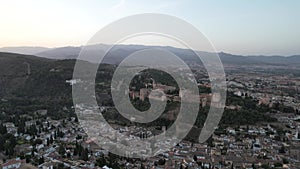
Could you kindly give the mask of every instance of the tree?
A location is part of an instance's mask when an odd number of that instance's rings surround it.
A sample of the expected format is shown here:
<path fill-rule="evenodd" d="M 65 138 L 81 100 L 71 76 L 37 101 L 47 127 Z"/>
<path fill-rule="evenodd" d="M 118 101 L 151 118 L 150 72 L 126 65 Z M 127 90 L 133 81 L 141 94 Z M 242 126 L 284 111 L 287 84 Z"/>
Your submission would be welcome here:
<path fill-rule="evenodd" d="M 48 138 L 47 137 L 46 142 L 47 146 L 51 145 L 50 144 L 50 139 Z"/>
<path fill-rule="evenodd" d="M 73 153 L 74 156 L 77 156 L 78 154 L 78 149 L 79 148 L 75 147 Z"/>
<path fill-rule="evenodd" d="M 107 164 L 105 158 L 103 154 L 101 154 L 100 159 L 99 157 L 96 161 L 96 166 L 102 167 L 106 165 Z"/>
<path fill-rule="evenodd" d="M 65 148 L 62 144 L 59 146 L 59 150 L 58 151 L 61 156 L 64 156 L 66 152 Z"/>
<path fill-rule="evenodd" d="M 31 153 L 31 155 L 32 159 L 35 155 L 35 152 L 34 154 L 35 150 L 36 149 L 32 148 Z"/>
<path fill-rule="evenodd" d="M 211 135 L 207 140 L 207 143 L 209 147 L 214 147 L 213 141 L 214 141 Z"/>
<path fill-rule="evenodd" d="M 87 161 L 89 160 L 88 154 L 88 150 L 86 147 L 84 150 L 83 148 L 82 157 L 81 155 L 82 160 Z"/>
<path fill-rule="evenodd" d="M 43 164 L 44 162 L 44 158 L 43 155 L 40 159 L 39 157 L 39 165 Z"/>
<path fill-rule="evenodd" d="M 19 134 L 24 133 L 25 133 L 25 121 L 24 123 L 23 121 L 19 123 L 18 126 L 17 131 Z"/>
<path fill-rule="evenodd" d="M 77 116 L 75 116 L 75 122 L 78 123 L 79 121 Z"/>
<path fill-rule="evenodd" d="M 7 134 L 7 127 L 1 123 L 0 126 L 0 134 L 5 135 L 3 134 Z"/>
<path fill-rule="evenodd" d="M 52 144 L 54 140 L 53 139 L 52 134 L 50 137 L 50 144 Z"/>
<path fill-rule="evenodd" d="M 194 154 L 193 158 L 196 163 L 197 161 L 197 156 L 195 155 Z"/>
<path fill-rule="evenodd" d="M 277 162 L 279 163 L 275 163 L 274 166 L 279 168 L 280 167 L 284 166 L 282 165 L 284 164 Z"/>
<path fill-rule="evenodd" d="M 281 159 L 283 160 L 283 164 L 288 164 L 290 162 L 285 158 Z"/>
<path fill-rule="evenodd" d="M 166 161 L 165 159 L 159 159 L 158 164 L 160 165 L 164 165 Z"/>
<path fill-rule="evenodd" d="M 283 144 L 279 150 L 279 153 L 283 154 L 286 153 L 284 145 Z"/>

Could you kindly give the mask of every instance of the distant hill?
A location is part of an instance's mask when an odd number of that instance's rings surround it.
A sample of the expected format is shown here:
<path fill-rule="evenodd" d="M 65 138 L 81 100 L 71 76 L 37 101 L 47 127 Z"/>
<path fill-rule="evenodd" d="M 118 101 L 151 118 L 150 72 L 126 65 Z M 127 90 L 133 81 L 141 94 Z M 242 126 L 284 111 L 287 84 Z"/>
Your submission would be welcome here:
<path fill-rule="evenodd" d="M 36 72 L 40 72 L 41 70 L 45 68 L 45 66 L 51 62 L 51 61 L 47 59 L 34 56 L 25 55 L 10 53 L 0 53 L 0 87 L 1 85 L 0 91 L 0 95 L 5 95 L 6 96 L 11 94 L 11 92 L 12 92 L 20 87 L 23 87 L 27 80 L 30 75 L 34 75 Z"/>
<path fill-rule="evenodd" d="M 235 55 L 227 53 L 222 52 L 218 53 L 223 64 L 244 65 L 279 65 L 283 66 L 288 65 L 296 66 L 300 64 L 300 55 L 291 56 L 287 57 L 283 56 L 251 56 Z M 103 61 L 104 63 L 115 64 L 119 63 L 126 57 L 132 53 L 139 50 L 152 48 L 156 48 L 165 49 L 172 52 L 178 56 L 185 61 L 191 63 L 196 61 L 199 61 L 191 50 L 185 49 L 176 48 L 167 46 L 154 46 L 132 45 L 117 45 L 112 48 Z M 74 47 L 68 46 L 70 47 L 51 48 L 27 47 L 25 52 L 29 53 L 33 53 L 37 56 L 45 58 L 62 60 L 65 59 L 76 59 L 81 51 L 82 47 Z M 102 44 L 87 46 L 88 52 L 87 56 L 84 60 L 91 62 L 96 62 L 98 59 L 97 55 L 99 52 L 103 52 L 108 49 L 108 45 Z M 206 52 L 198 51 L 198 54 L 203 55 L 209 55 L 210 53 Z M 37 49 L 41 50 L 43 51 L 34 53 Z M 21 52 L 15 52 L 20 54 L 23 50 L 18 50 Z M 16 47 L 11 49 L 19 49 Z M 31 48 L 33 51 L 29 52 Z"/>
<path fill-rule="evenodd" d="M 38 57 L 30 55 L 24 55 L 12 53 L 6 53 L 0 52 L 0 103 L 1 111 L 7 112 L 30 111 L 41 109 L 46 109 L 50 111 L 50 113 L 54 113 L 58 114 L 62 110 L 64 106 L 70 107 L 73 105 L 72 94 L 72 86 L 65 81 L 73 78 L 73 71 L 76 60 L 72 59 L 62 60 L 57 60 Z M 107 72 L 107 76 L 96 74 L 99 75 L 99 80 L 110 77 L 113 71 L 114 66 L 110 65 L 101 67 L 101 71 Z M 91 66 L 91 63 L 83 61 L 87 66 Z M 51 115 L 59 117 L 54 114 Z M 105 79 L 104 81 L 109 81 Z"/>
<path fill-rule="evenodd" d="M 73 103 L 71 95 L 72 89 L 70 84 L 66 83 L 66 80 L 72 79 L 75 60 L 54 60 L 28 55 L 24 55 L 12 53 L 0 53 L 0 103 L 1 111 L 12 114 L 26 112 L 32 112 L 41 109 L 48 109 L 48 114 L 52 117 L 62 117 L 68 114 L 62 111 L 64 106 L 70 107 Z"/>
<path fill-rule="evenodd" d="M 28 100 L 27 104 L 34 106 L 43 106 L 51 104 L 57 104 L 72 103 L 71 96 L 71 86 L 65 82 L 67 80 L 72 79 L 75 60 L 52 60 L 29 55 L 23 55 L 11 53 L 0 53 L 0 98 L 2 99 L 15 100 L 19 98 L 21 100 Z M 19 104 L 14 106 L 20 106 L 24 103 Z"/>
<path fill-rule="evenodd" d="M 4 48 L 0 48 L 0 52 L 18 53 L 19 54 L 34 55 L 34 54 L 49 50 L 51 48 L 39 47 L 2 47 Z"/>
<path fill-rule="evenodd" d="M 235 64 L 252 65 L 256 64 L 261 65 L 267 64 L 268 65 L 299 65 L 300 63 L 300 55 L 290 56 L 287 57 L 283 56 L 248 56 L 234 55 L 226 53 L 220 52 L 222 53 L 219 53 L 220 58 L 224 64 Z"/>
<path fill-rule="evenodd" d="M 77 58 L 79 53 L 81 49 L 81 47 L 62 47 L 60 48 L 56 48 L 47 50 L 40 52 L 35 53 L 35 55 L 46 58 L 53 59 L 75 59 Z"/>

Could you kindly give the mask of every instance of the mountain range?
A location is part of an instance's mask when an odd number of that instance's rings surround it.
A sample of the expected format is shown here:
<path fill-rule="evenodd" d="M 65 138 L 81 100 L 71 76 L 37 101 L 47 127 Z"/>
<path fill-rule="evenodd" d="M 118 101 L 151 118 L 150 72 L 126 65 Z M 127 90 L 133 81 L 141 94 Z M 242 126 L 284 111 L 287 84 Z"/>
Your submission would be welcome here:
<path fill-rule="evenodd" d="M 287 65 L 298 66 L 300 63 L 300 55 L 288 56 L 266 56 L 262 55 L 258 56 L 250 56 L 236 55 L 222 52 L 218 53 L 223 64 L 254 65 L 279 65 L 283 66 Z M 35 47 L 8 47 L 0 48 L 0 52 L 5 52 L 16 53 L 20 54 L 33 55 L 44 58 L 60 60 L 67 59 L 76 59 L 83 47 L 82 46 L 78 47 L 68 46 L 66 47 L 53 48 Z M 105 63 L 114 64 L 118 63 L 130 54 L 136 51 L 144 49 L 155 48 L 164 49 L 172 52 L 184 60 L 190 62 L 194 61 L 194 54 L 191 50 L 187 49 L 176 48 L 167 46 L 154 46 L 132 45 L 115 45 L 106 56 L 103 61 Z M 86 46 L 87 56 L 84 60 L 92 62 L 97 62 L 97 52 L 103 52 L 107 50 L 109 46 L 104 44 L 100 44 L 96 45 Z M 205 55 L 209 54 L 208 52 L 196 51 L 201 55 Z"/>

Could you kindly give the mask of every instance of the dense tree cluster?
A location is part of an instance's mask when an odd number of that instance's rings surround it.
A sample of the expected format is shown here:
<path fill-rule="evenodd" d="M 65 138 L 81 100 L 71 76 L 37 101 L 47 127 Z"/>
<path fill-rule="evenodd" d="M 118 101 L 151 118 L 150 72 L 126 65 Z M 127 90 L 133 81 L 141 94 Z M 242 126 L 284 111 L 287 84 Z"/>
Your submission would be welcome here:
<path fill-rule="evenodd" d="M 0 127 L 0 151 L 6 152 L 5 153 L 5 155 L 10 156 L 12 156 L 14 153 L 15 152 L 14 149 L 17 143 L 17 142 L 16 138 L 12 135 L 13 134 L 7 133 L 7 129 L 6 126 L 4 126 L 1 122 Z"/>

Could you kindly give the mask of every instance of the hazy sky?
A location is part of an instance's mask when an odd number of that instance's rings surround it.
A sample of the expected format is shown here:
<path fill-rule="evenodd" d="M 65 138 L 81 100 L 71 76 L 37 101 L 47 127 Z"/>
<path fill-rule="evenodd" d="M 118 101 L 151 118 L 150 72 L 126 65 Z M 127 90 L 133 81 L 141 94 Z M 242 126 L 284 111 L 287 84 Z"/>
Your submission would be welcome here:
<path fill-rule="evenodd" d="M 0 47 L 9 46 L 44 46 L 48 47 L 73 46 L 83 45 L 100 29 L 106 25 L 120 18 L 131 15 L 141 13 L 162 13 L 172 15 L 185 20 L 195 26 L 208 37 L 215 47 L 217 51 L 222 51 L 237 54 L 265 54 L 270 55 L 274 54 L 287 55 L 300 54 L 300 0 L 209 0 L 205 1 L 197 0 L 111 0 L 42 0 L 0 0 Z"/>

